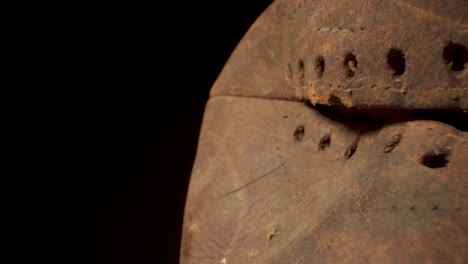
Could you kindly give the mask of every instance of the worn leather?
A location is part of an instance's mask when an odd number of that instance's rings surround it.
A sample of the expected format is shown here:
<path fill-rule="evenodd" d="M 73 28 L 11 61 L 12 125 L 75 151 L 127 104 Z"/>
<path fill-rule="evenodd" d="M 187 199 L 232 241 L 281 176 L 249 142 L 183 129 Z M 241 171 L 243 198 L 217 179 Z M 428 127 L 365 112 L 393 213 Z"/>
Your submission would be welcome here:
<path fill-rule="evenodd" d="M 464 122 L 468 108 L 468 77 L 463 62 L 463 49 L 468 43 L 468 26 L 463 19 L 468 10 L 468 3 L 462 0 L 440 1 L 302 1 L 278 0 L 257 20 L 236 49 L 214 85 L 206 108 L 186 203 L 180 259 L 183 263 L 468 263 L 468 133 Z M 391 68 L 388 61 L 388 52 L 392 49 L 402 51 L 405 59 L 405 70 Z M 343 63 L 349 52 L 355 56 L 357 64 Z M 457 56 L 448 56 L 443 54 L 446 47 Z M 323 57 L 325 67 L 320 67 L 319 55 Z M 414 108 L 424 115 L 412 115 Z M 451 116 L 459 121 L 451 123 Z"/>
<path fill-rule="evenodd" d="M 468 2 L 463 0 L 438 1 L 397 0 L 383 1 L 331 1 L 279 0 L 274 2 L 254 24 L 239 44 L 212 89 L 211 96 L 226 95 L 243 96 L 292 100 L 309 99 L 314 103 L 334 104 L 336 100 L 330 100 L 330 96 L 338 97 L 342 103 L 349 107 L 426 108 L 449 108 L 468 109 L 468 82 L 467 71 L 451 71 L 451 62 L 444 60 L 444 50 L 452 43 L 458 43 L 465 46 L 451 51 L 453 56 L 458 56 L 463 62 L 467 62 L 468 24 L 464 17 L 468 11 Z M 395 75 L 388 62 L 388 53 L 393 49 L 399 49 L 404 55 L 406 62 L 405 72 L 401 75 Z M 348 53 L 355 56 L 357 63 L 353 77 L 348 76 L 345 64 L 345 58 Z M 321 55 L 324 61 L 323 73 L 319 73 L 317 61 Z"/>

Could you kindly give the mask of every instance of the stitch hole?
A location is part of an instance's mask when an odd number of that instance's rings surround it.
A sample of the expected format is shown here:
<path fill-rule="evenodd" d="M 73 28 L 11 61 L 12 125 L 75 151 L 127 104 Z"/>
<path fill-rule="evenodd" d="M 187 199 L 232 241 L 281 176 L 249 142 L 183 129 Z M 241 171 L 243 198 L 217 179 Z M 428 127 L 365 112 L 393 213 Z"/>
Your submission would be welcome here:
<path fill-rule="evenodd" d="M 350 159 L 354 154 L 355 153 L 358 146 L 358 140 L 355 141 L 350 145 L 348 147 L 344 155 L 344 156 L 346 159 Z"/>
<path fill-rule="evenodd" d="M 454 43 L 450 42 L 449 43 L 444 49 L 443 53 L 443 57 L 445 61 L 445 63 L 449 65 L 451 70 L 454 71 L 462 71 L 466 68 L 464 66 L 468 61 L 468 51 L 465 46 L 462 45 L 458 43 Z"/>
<path fill-rule="evenodd" d="M 354 77 L 355 73 L 357 69 L 357 61 L 355 55 L 351 53 L 347 53 L 345 56 L 343 64 L 344 64 L 344 68 L 345 70 L 346 76 L 350 77 Z"/>
<path fill-rule="evenodd" d="M 423 155 L 421 162 L 424 166 L 431 168 L 439 168 L 446 167 L 449 162 L 447 153 L 442 153 L 431 151 Z"/>
<path fill-rule="evenodd" d="M 401 50 L 397 49 L 391 49 L 388 54 L 387 57 L 387 62 L 390 67 L 393 71 L 393 75 L 395 76 L 404 74 L 406 67 L 406 61 L 404 53 Z"/>
<path fill-rule="evenodd" d="M 397 147 L 400 142 L 402 138 L 402 134 L 398 134 L 394 136 L 393 136 L 389 142 L 384 146 L 383 151 L 384 153 L 388 153 L 392 151 Z"/>
<path fill-rule="evenodd" d="M 322 78 L 325 68 L 325 62 L 323 57 L 322 56 L 318 56 L 316 60 L 316 70 L 318 77 L 318 78 Z"/>
<path fill-rule="evenodd" d="M 305 64 L 303 60 L 301 58 L 298 62 L 299 79 L 299 80 L 301 84 L 302 85 L 303 85 L 305 76 Z"/>
<path fill-rule="evenodd" d="M 292 80 L 293 76 L 293 71 L 290 63 L 288 63 L 287 76 L 289 80 Z"/>
<path fill-rule="evenodd" d="M 295 130 L 293 135 L 294 139 L 294 141 L 298 142 L 302 141 L 303 137 L 304 139 L 305 134 L 305 130 L 304 126 L 298 126 Z"/>
<path fill-rule="evenodd" d="M 330 147 L 331 141 L 331 136 L 329 133 L 321 138 L 319 142 L 318 149 L 319 151 L 323 151 Z"/>

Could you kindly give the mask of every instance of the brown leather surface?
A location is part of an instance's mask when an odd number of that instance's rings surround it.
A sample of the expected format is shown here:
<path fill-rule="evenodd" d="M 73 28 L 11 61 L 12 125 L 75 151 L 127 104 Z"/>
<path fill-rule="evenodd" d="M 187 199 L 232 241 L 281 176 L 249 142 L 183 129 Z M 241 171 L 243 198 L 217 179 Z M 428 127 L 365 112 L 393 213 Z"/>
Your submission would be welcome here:
<path fill-rule="evenodd" d="M 463 0 L 438 1 L 397 0 L 383 1 L 330 1 L 278 0 L 271 5 L 254 24 L 235 50 L 212 89 L 212 96 L 227 95 L 298 100 L 304 98 L 311 99 L 313 103 L 335 104 L 342 103 L 349 107 L 432 108 L 441 108 L 468 109 L 468 81 L 467 70 L 459 71 L 460 65 L 452 70 L 453 63 L 445 59 L 451 56 L 459 56 L 458 64 L 468 62 L 468 22 L 464 18 L 468 10 L 468 2 Z M 405 59 L 405 72 L 401 75 L 395 75 L 388 62 L 388 55 L 391 49 L 401 50 Z M 344 60 L 348 53 L 354 55 L 357 63 L 352 77 L 348 76 L 348 70 Z M 323 74 L 319 73 L 317 61 L 319 56 L 323 57 L 324 65 Z M 462 45 L 450 50 L 450 43 Z M 446 47 L 449 54 L 443 54 Z"/>
<path fill-rule="evenodd" d="M 394 0 L 386 1 L 330 1 L 278 0 L 258 19 L 237 47 L 214 85 L 206 108 L 186 203 L 180 261 L 186 263 L 468 263 L 468 133 L 466 129 L 466 112 L 468 108 L 468 88 L 467 63 L 468 25 L 464 18 L 468 10 L 468 2 L 461 0 L 439 1 Z M 424 118 L 408 118 L 411 108 L 425 113 Z M 337 105 L 347 117 L 337 118 L 331 114 Z M 368 119 L 354 118 L 362 107 Z M 451 126 L 450 117 L 458 120 L 458 125 Z M 385 117 L 383 122 L 374 122 L 376 116 Z M 431 117 L 431 113 L 438 113 L 442 118 Z"/>
<path fill-rule="evenodd" d="M 377 130 L 357 131 L 331 119 L 300 103 L 275 100 L 228 97 L 216 97 L 208 101 L 187 200 L 180 263 L 427 263 L 432 260 L 438 263 L 466 263 L 468 255 L 468 134 L 437 121 L 418 121 L 388 124 Z M 431 154 L 435 159 L 432 166 L 428 158 Z M 439 154 L 445 157 L 437 161 Z M 434 164 L 442 167 L 432 168 Z"/>

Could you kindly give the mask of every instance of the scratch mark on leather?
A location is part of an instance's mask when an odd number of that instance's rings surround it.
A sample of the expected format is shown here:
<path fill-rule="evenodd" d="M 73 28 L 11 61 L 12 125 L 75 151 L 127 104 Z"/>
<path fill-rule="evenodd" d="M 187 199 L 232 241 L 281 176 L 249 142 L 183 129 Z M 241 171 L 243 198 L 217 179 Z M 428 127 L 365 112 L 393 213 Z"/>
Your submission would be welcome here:
<path fill-rule="evenodd" d="M 219 198 L 222 199 L 228 196 L 238 192 L 243 189 L 263 179 L 272 174 L 284 166 L 284 164 L 282 164 L 277 167 L 260 176 L 241 186 L 233 190 L 226 193 Z"/>

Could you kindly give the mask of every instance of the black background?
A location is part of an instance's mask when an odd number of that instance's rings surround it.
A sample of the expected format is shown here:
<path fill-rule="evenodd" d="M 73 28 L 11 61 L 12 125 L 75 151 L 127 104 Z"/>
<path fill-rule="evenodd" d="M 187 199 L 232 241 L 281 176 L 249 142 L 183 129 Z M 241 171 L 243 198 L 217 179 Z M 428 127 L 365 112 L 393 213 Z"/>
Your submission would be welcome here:
<path fill-rule="evenodd" d="M 272 0 L 252 0 L 248 1 L 217 1 L 213 3 L 194 1 L 153 4 L 149 6 L 92 6 L 80 7 L 85 11 L 74 17 L 72 26 L 66 28 L 70 37 L 62 44 L 67 44 L 64 53 L 65 59 L 75 64 L 73 77 L 68 78 L 64 88 L 72 87 L 73 114 L 67 117 L 68 125 L 65 134 L 65 173 L 58 179 L 60 194 L 56 200 L 60 216 L 57 221 L 64 225 L 63 234 L 65 239 L 57 251 L 61 263 L 178 263 L 184 206 L 189 178 L 195 154 L 203 112 L 212 85 L 234 48 L 251 25 Z"/>

